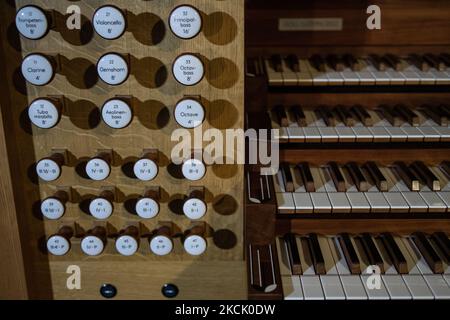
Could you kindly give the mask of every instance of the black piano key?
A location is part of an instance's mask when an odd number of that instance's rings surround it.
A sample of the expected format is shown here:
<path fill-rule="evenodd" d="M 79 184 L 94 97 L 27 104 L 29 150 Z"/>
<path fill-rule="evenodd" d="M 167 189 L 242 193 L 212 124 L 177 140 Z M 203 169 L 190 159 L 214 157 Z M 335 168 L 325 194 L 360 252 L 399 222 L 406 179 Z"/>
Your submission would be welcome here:
<path fill-rule="evenodd" d="M 366 109 L 359 105 L 356 105 L 350 108 L 351 112 L 353 112 L 360 121 L 367 127 L 371 126 L 373 125 L 373 121 L 370 115 L 367 111 Z"/>
<path fill-rule="evenodd" d="M 274 111 L 278 120 L 278 124 L 282 127 L 287 127 L 289 126 L 289 122 L 287 114 L 284 107 L 280 105 L 276 106 L 273 110 Z"/>
<path fill-rule="evenodd" d="M 345 64 L 354 71 L 360 71 L 361 68 L 360 67 L 357 59 L 351 54 L 344 54 L 343 58 L 342 58 Z"/>
<path fill-rule="evenodd" d="M 432 271 L 437 274 L 442 274 L 444 271 L 443 266 L 443 262 L 430 243 L 424 233 L 420 232 L 416 232 L 412 235 L 412 239 L 418 249 Z"/>
<path fill-rule="evenodd" d="M 384 263 L 382 258 L 373 240 L 371 235 L 368 233 L 363 233 L 361 236 L 361 242 L 363 245 L 364 250 L 369 260 L 370 265 L 375 265 L 379 267 L 382 274 L 383 272 L 384 274 Z"/>
<path fill-rule="evenodd" d="M 300 67 L 299 60 L 298 56 L 294 54 L 291 54 L 287 56 L 286 59 L 287 64 L 292 71 L 295 72 L 300 72 Z"/>
<path fill-rule="evenodd" d="M 375 162 L 371 161 L 368 161 L 364 166 L 369 173 L 371 177 L 375 183 L 377 187 L 380 192 L 387 192 L 388 190 L 388 185 L 387 181 L 385 177 Z"/>
<path fill-rule="evenodd" d="M 391 233 L 384 233 L 382 234 L 381 234 L 380 238 L 390 258 L 396 269 L 399 274 L 406 274 L 408 273 L 408 269 L 406 260 L 403 254 L 394 239 Z"/>
<path fill-rule="evenodd" d="M 328 64 L 334 71 L 341 72 L 345 69 L 345 66 L 342 60 L 339 56 L 334 54 L 329 54 L 331 55 L 327 55 L 326 59 Z"/>
<path fill-rule="evenodd" d="M 343 123 L 347 126 L 353 126 L 354 124 L 354 119 L 352 115 L 349 110 L 346 107 L 339 105 L 334 108 L 334 112 L 339 116 Z"/>
<path fill-rule="evenodd" d="M 251 285 L 256 289 L 268 293 L 274 291 L 277 287 L 275 275 L 275 266 L 274 257 L 276 253 L 275 248 L 271 245 L 249 245 L 249 254 L 251 258 L 251 266 L 250 264 L 252 278 Z"/>
<path fill-rule="evenodd" d="M 308 125 L 306 119 L 306 117 L 300 105 L 293 105 L 290 110 L 294 115 L 297 122 L 300 127 L 305 127 Z"/>
<path fill-rule="evenodd" d="M 419 116 L 415 113 L 409 108 L 404 105 L 399 104 L 401 105 L 398 105 L 394 106 L 394 111 L 395 111 L 407 122 L 411 125 L 414 126 L 418 126 L 420 125 L 420 121 Z"/>
<path fill-rule="evenodd" d="M 420 191 L 420 182 L 419 180 L 414 173 L 405 163 L 401 161 L 398 161 L 394 163 L 395 168 L 401 178 L 411 191 Z"/>
<path fill-rule="evenodd" d="M 446 120 L 450 120 L 450 106 L 448 105 L 440 105 L 436 108 L 438 108 L 439 112 L 441 112 L 443 116 L 444 116 L 448 119 Z"/>
<path fill-rule="evenodd" d="M 439 249 L 440 249 L 446 260 L 447 264 L 450 264 L 450 240 L 447 235 L 443 232 L 435 232 L 431 236 L 434 242 Z"/>
<path fill-rule="evenodd" d="M 387 54 L 382 57 L 382 58 L 385 63 L 392 68 L 397 71 L 401 71 L 401 61 L 399 57 L 393 54 Z"/>
<path fill-rule="evenodd" d="M 441 71 L 444 71 L 445 69 L 445 65 L 443 65 L 437 56 L 433 54 L 428 53 L 423 56 L 424 61 L 431 67 Z"/>
<path fill-rule="evenodd" d="M 428 186 L 431 190 L 435 191 L 439 191 L 441 190 L 440 181 L 436 176 L 423 162 L 419 161 L 416 161 L 411 164 L 411 167 L 414 171 L 419 177 L 422 181 L 422 183 Z"/>
<path fill-rule="evenodd" d="M 384 118 L 390 122 L 392 126 L 396 126 L 397 127 L 401 125 L 402 123 L 400 114 L 397 111 L 390 107 L 385 105 L 381 105 L 380 107 L 379 105 L 379 110 Z"/>
<path fill-rule="evenodd" d="M 439 58 L 442 63 L 445 64 L 447 68 L 450 67 L 450 54 L 444 53 L 443 53 L 439 55 Z"/>
<path fill-rule="evenodd" d="M 313 233 L 309 235 L 307 239 L 309 248 L 309 250 L 315 271 L 316 274 L 321 275 L 325 275 L 326 273 L 324 257 L 323 257 L 317 235 Z"/>
<path fill-rule="evenodd" d="M 387 66 L 384 60 L 379 55 L 375 54 L 371 54 L 368 58 L 372 65 L 379 71 L 386 71 L 387 67 Z"/>
<path fill-rule="evenodd" d="M 412 64 L 414 65 L 422 71 L 425 72 L 429 71 L 430 66 L 429 65 L 424 59 L 423 56 L 419 56 L 418 54 L 410 54 L 408 57 L 408 61 Z"/>
<path fill-rule="evenodd" d="M 291 173 L 290 166 L 288 163 L 284 163 L 280 164 L 280 169 L 282 173 L 284 180 L 285 184 L 285 188 L 286 192 L 294 192 L 294 185 L 293 178 Z"/>
<path fill-rule="evenodd" d="M 447 126 L 448 124 L 448 118 L 445 111 L 443 111 L 437 106 L 436 106 L 425 105 L 420 108 L 420 111 L 428 118 L 429 118 L 434 121 L 437 125 L 442 126 Z"/>
<path fill-rule="evenodd" d="M 320 72 L 325 72 L 326 70 L 326 65 L 325 61 L 323 57 L 317 54 L 312 55 L 309 60 L 311 65 L 317 70 Z"/>
<path fill-rule="evenodd" d="M 333 181 L 337 191 L 340 192 L 346 192 L 347 189 L 345 179 L 337 163 L 332 161 L 328 163 L 328 168 Z"/>
<path fill-rule="evenodd" d="M 273 69 L 277 72 L 283 72 L 282 63 L 282 59 L 281 55 L 275 54 L 270 57 L 270 62 Z"/>
<path fill-rule="evenodd" d="M 350 270 L 351 274 L 359 274 L 361 273 L 360 262 L 352 242 L 351 241 L 349 234 L 345 233 L 343 233 L 339 235 L 338 239 L 343 252 L 345 258 Z"/>
<path fill-rule="evenodd" d="M 450 178 L 450 161 L 443 161 L 440 166 L 441 170 Z"/>
<path fill-rule="evenodd" d="M 316 111 L 318 114 L 324 121 L 327 126 L 332 126 L 333 128 L 336 124 L 336 119 L 335 119 L 333 114 L 329 108 L 325 106 L 319 106 L 316 110 Z"/>
<path fill-rule="evenodd" d="M 347 169 L 355 185 L 360 192 L 366 192 L 368 189 L 368 183 L 361 170 L 357 164 L 356 162 L 349 162 L 346 166 Z"/>
<path fill-rule="evenodd" d="M 284 236 L 284 240 L 286 244 L 288 250 L 290 265 L 291 263 L 291 271 L 293 275 L 301 275 L 302 273 L 301 258 L 300 259 L 299 249 L 297 245 L 296 238 L 295 234 L 289 233 Z"/>
<path fill-rule="evenodd" d="M 304 184 L 307 192 L 315 192 L 316 188 L 315 189 L 315 184 L 310 168 L 309 164 L 306 162 L 302 162 L 297 165 L 298 171 L 299 169 Z"/>

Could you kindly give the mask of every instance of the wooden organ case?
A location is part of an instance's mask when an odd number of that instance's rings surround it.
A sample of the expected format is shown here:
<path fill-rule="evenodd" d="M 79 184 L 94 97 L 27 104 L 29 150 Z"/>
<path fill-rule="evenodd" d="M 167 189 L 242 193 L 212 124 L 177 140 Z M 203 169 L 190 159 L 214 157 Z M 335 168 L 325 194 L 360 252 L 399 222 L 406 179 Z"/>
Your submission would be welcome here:
<path fill-rule="evenodd" d="M 448 268 L 450 222 L 448 218 L 449 190 L 448 159 L 450 155 L 447 116 L 449 101 L 449 77 L 450 25 L 446 16 L 450 9 L 447 1 L 318 1 L 246 1 L 246 100 L 247 128 L 279 129 L 280 155 L 280 168 L 275 176 L 261 176 L 258 165 L 247 166 L 246 229 L 249 299 L 319 300 L 402 299 L 450 299 Z M 379 290 L 369 290 L 367 279 L 370 265 L 378 265 L 382 280 Z M 381 15 L 381 29 L 370 30 L 370 16 L 376 12 L 372 5 L 377 5 Z"/>
<path fill-rule="evenodd" d="M 123 299 L 164 299 L 163 295 L 185 299 L 240 299 L 246 297 L 243 227 L 243 165 L 205 164 L 202 157 L 202 144 L 195 146 L 182 164 L 172 163 L 171 152 L 175 145 L 202 124 L 203 129 L 242 129 L 244 125 L 244 3 L 236 0 L 216 1 L 187 0 L 151 1 L 134 0 L 76 1 L 7 0 L 1 3 L 1 111 L 3 129 L 1 139 L 2 192 L 1 201 L 2 265 L 9 277 L 2 277 L 0 296 L 7 298 L 60 299 L 102 299 L 101 293 Z M 185 128 L 184 132 L 171 141 L 172 132 Z M 80 14 L 80 29 L 76 28 L 76 14 Z"/>

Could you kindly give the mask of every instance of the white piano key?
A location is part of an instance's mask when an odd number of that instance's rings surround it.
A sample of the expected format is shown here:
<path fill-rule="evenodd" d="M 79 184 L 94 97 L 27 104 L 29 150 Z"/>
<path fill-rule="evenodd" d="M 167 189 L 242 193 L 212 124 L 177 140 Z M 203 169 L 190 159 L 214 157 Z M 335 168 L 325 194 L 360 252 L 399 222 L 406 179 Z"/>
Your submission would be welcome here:
<path fill-rule="evenodd" d="M 389 75 L 385 72 L 381 71 L 377 71 L 375 68 L 371 67 L 370 70 L 370 71 L 374 77 L 376 82 L 376 85 L 390 85 L 390 79 Z"/>
<path fill-rule="evenodd" d="M 321 251 L 324 259 L 324 264 L 325 270 L 327 275 L 338 275 L 338 271 L 336 265 L 335 259 L 331 250 L 329 246 L 329 237 L 318 235 L 318 240 L 320 248 Z"/>
<path fill-rule="evenodd" d="M 450 142 L 450 127 L 438 126 L 433 128 L 438 132 L 440 139 L 441 142 Z"/>
<path fill-rule="evenodd" d="M 436 299 L 450 299 L 450 287 L 442 275 L 423 275 L 424 278 L 435 298 Z"/>
<path fill-rule="evenodd" d="M 305 60 L 305 63 L 308 69 L 312 79 L 313 86 L 327 86 L 329 81 L 327 76 L 325 72 L 318 71 L 316 68 L 314 68 L 308 60 Z"/>
<path fill-rule="evenodd" d="M 425 281 L 422 275 L 401 275 L 412 296 L 412 299 L 417 300 L 427 300 L 434 299 L 434 297 L 428 286 Z"/>
<path fill-rule="evenodd" d="M 372 127 L 368 127 L 368 129 L 373 136 L 373 141 L 376 142 L 388 142 L 392 139 L 391 138 L 389 134 L 384 127 L 378 126 L 374 126 Z"/>
<path fill-rule="evenodd" d="M 380 212 L 383 213 L 388 213 L 390 210 L 390 206 L 386 199 L 385 198 L 382 193 L 376 192 L 365 192 L 364 194 L 368 201 L 370 206 L 371 212 L 376 213 Z"/>
<path fill-rule="evenodd" d="M 284 300 L 302 300 L 304 299 L 302 286 L 299 276 L 283 276 L 281 277 L 282 283 Z"/>
<path fill-rule="evenodd" d="M 283 85 L 286 86 L 297 86 L 298 84 L 298 78 L 296 73 L 291 70 L 286 62 L 286 59 L 282 59 L 282 67 L 283 71 L 282 73 L 283 81 Z"/>
<path fill-rule="evenodd" d="M 359 85 L 360 83 L 360 79 L 357 73 L 353 71 L 349 68 L 345 68 L 344 70 L 340 72 L 340 76 L 342 77 L 344 81 L 344 85 L 348 86 L 355 85 Z"/>
<path fill-rule="evenodd" d="M 428 211 L 434 213 L 445 212 L 447 211 L 447 207 L 443 200 L 435 193 L 437 192 L 419 192 L 420 195 L 424 200 L 428 207 Z"/>
<path fill-rule="evenodd" d="M 435 68 L 432 68 L 428 71 L 435 76 L 436 80 L 436 85 L 446 85 L 450 84 L 450 79 L 445 71 L 440 71 Z"/>
<path fill-rule="evenodd" d="M 305 136 L 305 142 L 310 143 L 320 143 L 321 141 L 321 136 L 319 131 L 317 127 L 304 127 L 303 129 Z"/>
<path fill-rule="evenodd" d="M 276 197 L 278 206 L 278 210 L 280 213 L 284 213 L 291 214 L 295 213 L 295 205 L 292 193 L 276 193 Z"/>
<path fill-rule="evenodd" d="M 405 192 L 401 192 L 403 196 L 407 202 L 411 213 L 420 212 L 426 212 L 428 211 L 428 207 L 426 203 L 422 197 L 420 196 L 418 192 L 414 192 L 404 191 Z"/>
<path fill-rule="evenodd" d="M 347 300 L 367 300 L 368 298 L 361 279 L 359 275 L 342 275 L 341 277 L 340 275 L 342 285 L 346 296 Z"/>
<path fill-rule="evenodd" d="M 351 128 L 354 132 L 356 137 L 356 142 L 372 142 L 373 140 L 373 134 L 369 131 L 367 127 L 362 126 L 360 127 L 356 126 Z"/>
<path fill-rule="evenodd" d="M 283 177 L 283 173 L 280 169 L 274 177 L 274 186 L 275 192 L 279 193 L 283 193 L 286 192 L 285 186 L 285 182 Z"/>
<path fill-rule="evenodd" d="M 367 294 L 369 300 L 389 300 L 390 298 L 383 281 L 382 280 L 380 275 L 379 286 L 381 287 L 377 288 L 368 287 L 368 281 L 371 281 L 372 279 L 370 275 L 361 275 L 361 281 Z"/>
<path fill-rule="evenodd" d="M 408 137 L 406 132 L 401 129 L 403 128 L 398 127 L 386 126 L 385 128 L 390 137 L 392 143 L 393 142 L 406 142 Z"/>
<path fill-rule="evenodd" d="M 409 65 L 403 70 L 408 71 L 416 72 L 415 73 L 419 76 L 421 86 L 422 85 L 433 85 L 436 83 L 436 79 L 434 75 L 428 72 L 424 72 L 418 68 L 414 65 Z"/>
<path fill-rule="evenodd" d="M 318 127 L 319 132 L 321 136 L 321 142 L 324 143 L 333 143 L 338 142 L 339 137 L 338 136 L 335 129 L 332 127 Z"/>
<path fill-rule="evenodd" d="M 324 300 L 324 294 L 322 289 L 321 282 L 319 276 L 302 275 L 300 277 L 304 295 L 304 299 L 307 300 Z"/>
<path fill-rule="evenodd" d="M 313 81 L 310 73 L 308 67 L 308 61 L 304 59 L 299 59 L 300 72 L 297 72 L 298 84 L 300 86 L 311 86 L 313 85 Z"/>
<path fill-rule="evenodd" d="M 297 127 L 288 127 L 287 130 L 288 137 L 290 142 L 298 143 L 302 143 L 305 142 L 305 136 L 304 129 L 301 127 Z"/>
<path fill-rule="evenodd" d="M 320 278 L 324 295 L 325 295 L 326 300 L 345 300 L 346 296 L 343 290 L 343 288 L 338 275 L 321 275 Z"/>
<path fill-rule="evenodd" d="M 446 191 L 438 191 L 440 192 L 436 192 L 436 193 L 441 199 L 445 204 L 446 208 L 446 211 L 449 211 L 450 205 L 450 192 Z"/>
<path fill-rule="evenodd" d="M 389 68 L 385 71 L 388 76 L 389 76 L 391 85 L 405 85 L 406 81 L 406 80 L 402 73 L 397 71 L 392 68 Z"/>
<path fill-rule="evenodd" d="M 327 193 L 313 192 L 314 193 L 310 193 L 310 194 L 314 209 L 314 213 L 331 213 L 332 209 L 330 201 L 328 197 Z"/>
<path fill-rule="evenodd" d="M 344 80 L 340 74 L 341 73 L 337 72 L 328 70 L 326 71 L 326 75 L 328 79 L 328 85 L 333 86 L 340 86 L 344 85 Z"/>
<path fill-rule="evenodd" d="M 356 136 L 353 130 L 349 127 L 343 126 L 338 126 L 340 127 L 335 127 L 336 132 L 338 136 L 339 142 L 354 142 L 356 138 Z"/>
<path fill-rule="evenodd" d="M 421 254 L 417 247 L 413 241 L 410 237 L 406 237 L 403 241 L 405 247 L 415 263 L 415 264 L 414 268 L 418 269 L 422 275 L 431 275 L 434 273 L 433 272 L 430 268 L 425 259 Z"/>
<path fill-rule="evenodd" d="M 293 196 L 295 208 L 295 212 L 299 214 L 308 214 L 313 213 L 314 209 L 310 194 L 311 193 L 293 193 Z"/>
<path fill-rule="evenodd" d="M 341 192 L 329 192 L 328 195 L 331 205 L 333 214 L 334 213 L 349 213 L 351 210 L 351 206 L 347 197 L 345 193 Z"/>
<path fill-rule="evenodd" d="M 407 126 L 401 126 L 402 130 L 406 133 L 408 142 L 422 142 L 424 139 L 424 135 L 417 127 Z"/>
<path fill-rule="evenodd" d="M 405 84 L 408 85 L 419 85 L 420 83 L 420 77 L 416 72 L 412 71 L 406 71 L 404 70 L 400 73 L 404 76 L 405 80 Z"/>
<path fill-rule="evenodd" d="M 269 85 L 272 86 L 282 86 L 283 84 L 283 78 L 282 73 L 277 72 L 272 68 L 271 63 L 269 59 L 265 59 L 264 62 L 267 76 L 269 81 Z"/>
<path fill-rule="evenodd" d="M 329 237 L 328 240 L 329 248 L 335 262 L 335 267 L 339 275 L 350 275 L 350 271 L 344 255 L 342 249 L 339 244 L 339 240 L 335 237 Z"/>
<path fill-rule="evenodd" d="M 382 192 L 383 195 L 387 201 L 390 207 L 390 212 L 395 213 L 405 213 L 409 212 L 409 206 L 407 202 L 400 192 Z"/>
<path fill-rule="evenodd" d="M 401 275 L 388 275 L 386 274 L 381 276 L 387 290 L 392 300 L 408 300 L 412 299 L 412 297 Z"/>
<path fill-rule="evenodd" d="M 427 126 L 421 126 L 423 127 L 418 127 L 418 130 L 423 134 L 425 143 L 426 142 L 439 142 L 440 140 L 440 135 L 438 131 L 433 128 L 435 127 Z"/>
<path fill-rule="evenodd" d="M 450 286 L 450 274 L 444 274 L 443 277 L 446 282 L 447 282 L 448 286 Z"/>
<path fill-rule="evenodd" d="M 351 209 L 353 213 L 369 213 L 370 211 L 370 206 L 368 201 L 363 192 L 347 192 L 346 194 L 351 206 Z"/>

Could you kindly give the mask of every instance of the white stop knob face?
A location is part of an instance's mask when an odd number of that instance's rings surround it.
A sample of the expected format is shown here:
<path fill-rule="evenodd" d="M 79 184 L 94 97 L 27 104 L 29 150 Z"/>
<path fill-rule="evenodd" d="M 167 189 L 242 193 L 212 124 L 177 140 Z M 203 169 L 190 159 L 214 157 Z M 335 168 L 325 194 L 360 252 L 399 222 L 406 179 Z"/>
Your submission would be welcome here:
<path fill-rule="evenodd" d="M 124 58 L 118 54 L 110 53 L 105 55 L 100 58 L 97 64 L 97 72 L 101 80 L 110 85 L 118 85 L 122 83 L 127 79 L 129 74 L 129 70 L 128 65 Z"/>
<path fill-rule="evenodd" d="M 130 123 L 133 116 L 132 111 L 130 107 L 127 103 L 122 100 L 117 99 L 113 99 L 108 101 L 103 105 L 102 110 L 102 118 L 105 123 L 110 127 L 115 129 L 119 129 L 127 127 Z"/>
<path fill-rule="evenodd" d="M 96 198 L 91 201 L 89 207 L 89 211 L 91 215 L 97 219 L 103 220 L 108 218 L 112 215 L 113 211 L 113 206 L 111 202 L 106 199 L 102 198 Z"/>
<path fill-rule="evenodd" d="M 126 256 L 130 256 L 136 253 L 138 249 L 138 243 L 135 238 L 132 237 L 127 235 L 123 235 L 123 236 L 118 237 L 115 244 L 116 248 L 117 251 L 122 255 Z"/>
<path fill-rule="evenodd" d="M 180 83 L 187 86 L 191 86 L 196 84 L 200 82 L 204 75 L 204 66 L 201 60 L 197 56 L 190 54 L 185 54 L 180 56 L 174 61 L 172 69 L 175 79 Z"/>
<path fill-rule="evenodd" d="M 158 167 L 154 161 L 149 159 L 139 159 L 134 165 L 133 170 L 136 177 L 140 180 L 144 181 L 148 181 L 152 180 L 157 176 L 158 172 Z"/>
<path fill-rule="evenodd" d="M 138 216 L 144 219 L 149 219 L 153 218 L 158 215 L 160 208 L 158 202 L 157 203 L 154 199 L 148 198 L 142 198 L 137 201 L 135 209 Z"/>
<path fill-rule="evenodd" d="M 86 173 L 90 179 L 97 181 L 105 180 L 109 175 L 110 173 L 110 168 L 109 163 L 104 160 L 99 158 L 95 158 L 88 161 L 85 168 L 86 172 Z"/>
<path fill-rule="evenodd" d="M 171 239 L 166 236 L 159 235 L 152 238 L 150 242 L 150 249 L 152 253 L 159 256 L 163 256 L 167 255 L 172 251 L 173 247 L 173 243 Z"/>
<path fill-rule="evenodd" d="M 18 30 L 21 35 L 29 39 L 35 40 L 43 37 L 47 33 L 48 29 L 48 21 L 46 16 L 43 10 L 35 6 L 25 6 L 20 9 L 17 13 L 15 22 Z"/>
<path fill-rule="evenodd" d="M 36 167 L 36 171 L 38 175 L 42 180 L 47 181 L 53 181 L 59 178 L 59 177 L 61 173 L 61 169 L 59 165 L 54 160 L 48 159 L 42 159 L 37 163 Z"/>
<path fill-rule="evenodd" d="M 116 7 L 110 6 L 103 6 L 96 10 L 93 17 L 93 25 L 95 30 L 102 38 L 110 40 L 119 38 L 125 32 L 126 26 L 126 22 L 125 17 L 122 11 Z"/>
<path fill-rule="evenodd" d="M 188 159 L 188 160 L 184 162 L 182 166 L 182 170 L 183 176 L 187 179 L 192 181 L 196 181 L 202 179 L 206 173 L 206 169 L 205 164 L 201 161 L 197 159 Z"/>
<path fill-rule="evenodd" d="M 41 202 L 41 211 L 42 215 L 48 219 L 55 220 L 59 219 L 64 215 L 65 211 L 65 207 L 64 205 L 59 199 L 55 198 L 48 198 Z"/>
<path fill-rule="evenodd" d="M 207 207 L 204 201 L 201 200 L 196 198 L 191 198 L 193 199 L 189 199 L 184 203 L 183 208 L 183 212 L 188 218 L 192 220 L 196 220 L 201 218 L 205 215 L 207 211 Z"/>
<path fill-rule="evenodd" d="M 204 120 L 205 116 L 204 108 L 198 101 L 191 99 L 186 99 L 179 101 L 175 108 L 175 112 L 174 112 L 177 123 L 181 126 L 185 128 L 194 128 L 202 124 Z"/>
<path fill-rule="evenodd" d="M 197 235 L 194 235 L 187 237 L 184 242 L 184 248 L 185 250 L 189 255 L 196 256 L 203 254 L 206 250 L 207 246 L 207 242 L 206 241 L 203 237 Z"/>
<path fill-rule="evenodd" d="M 170 14 L 169 23 L 171 31 L 178 37 L 184 39 L 189 39 L 193 38 L 198 35 L 201 30 L 202 26 L 202 20 L 198 10 L 191 6 L 186 5 L 182 5 L 174 9 Z"/>
<path fill-rule="evenodd" d="M 89 256 L 95 256 L 99 255 L 103 252 L 104 248 L 104 243 L 99 237 L 93 236 L 85 236 L 81 242 L 81 248 L 84 253 Z"/>
<path fill-rule="evenodd" d="M 59 119 L 59 112 L 56 106 L 50 100 L 44 99 L 38 99 L 33 101 L 30 105 L 28 109 L 28 115 L 31 122 L 36 126 L 40 128 L 47 129 L 54 127 L 58 123 Z"/>
<path fill-rule="evenodd" d="M 52 65 L 48 59 L 44 56 L 39 54 L 30 54 L 24 58 L 21 66 L 21 70 L 24 77 L 28 82 L 34 85 L 41 86 L 48 84 L 52 79 L 54 75 L 54 70 Z"/>
<path fill-rule="evenodd" d="M 48 238 L 47 243 L 47 249 L 50 254 L 57 256 L 62 256 L 66 254 L 70 249 L 70 242 L 65 238 L 59 235 L 55 235 Z"/>

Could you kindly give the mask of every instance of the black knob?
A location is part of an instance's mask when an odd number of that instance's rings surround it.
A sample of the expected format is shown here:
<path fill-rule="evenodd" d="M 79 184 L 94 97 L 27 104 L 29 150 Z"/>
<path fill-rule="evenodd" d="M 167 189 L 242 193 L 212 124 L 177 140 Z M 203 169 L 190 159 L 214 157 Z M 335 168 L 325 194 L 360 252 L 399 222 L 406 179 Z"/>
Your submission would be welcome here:
<path fill-rule="evenodd" d="M 162 287 L 162 291 L 161 289 L 163 295 L 168 298 L 173 298 L 177 296 L 179 292 L 179 290 L 177 286 L 173 284 L 166 284 Z"/>
<path fill-rule="evenodd" d="M 106 298 L 110 299 L 115 297 L 117 293 L 117 289 L 114 285 L 110 284 L 103 284 L 100 289 L 100 294 L 105 298 Z"/>

